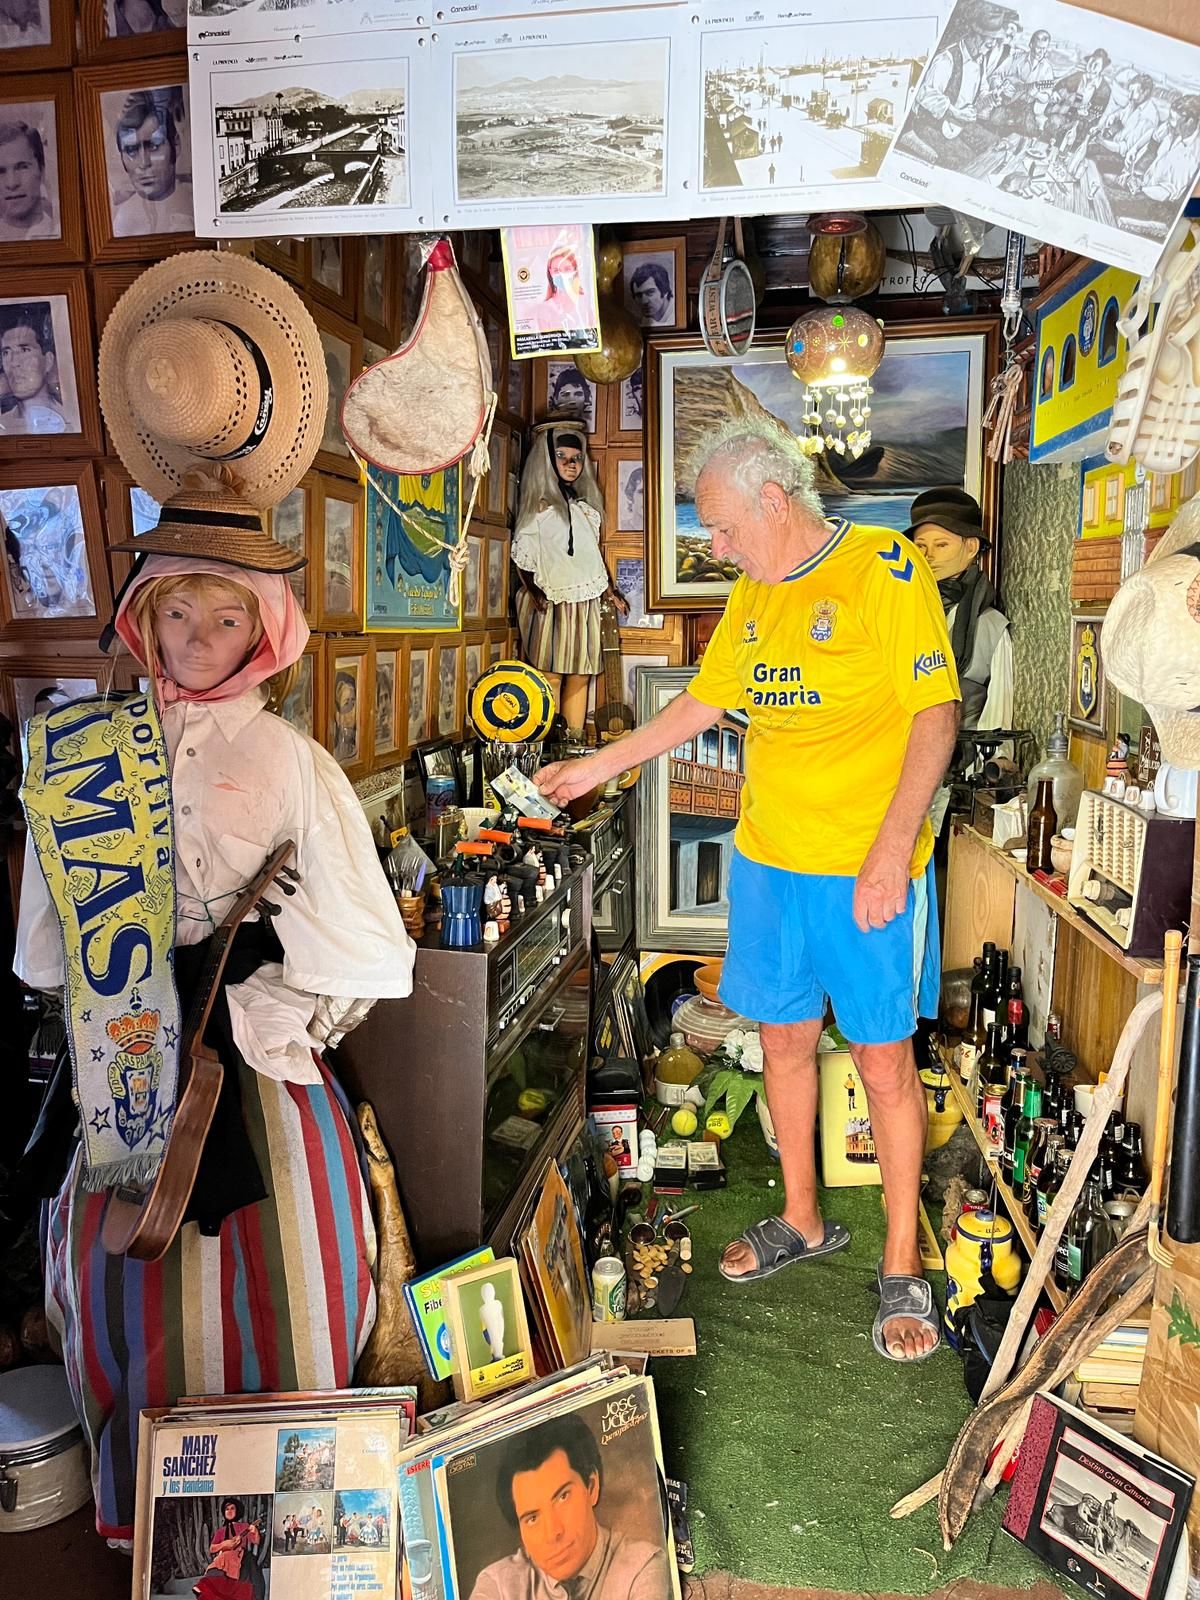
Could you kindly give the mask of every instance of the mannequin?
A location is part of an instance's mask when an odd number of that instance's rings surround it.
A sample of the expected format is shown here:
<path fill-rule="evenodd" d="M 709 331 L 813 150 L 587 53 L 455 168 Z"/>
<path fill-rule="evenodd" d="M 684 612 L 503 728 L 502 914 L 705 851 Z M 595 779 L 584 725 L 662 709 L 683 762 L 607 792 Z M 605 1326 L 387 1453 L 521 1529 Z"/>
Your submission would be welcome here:
<path fill-rule="evenodd" d="M 586 715 L 588 680 L 601 672 L 600 600 L 607 595 L 625 614 L 629 606 L 613 587 L 599 547 L 604 504 L 588 454 L 585 433 L 577 422 L 557 420 L 537 426 L 522 477 L 511 555 L 523 578 L 516 599 L 518 622 L 526 659 L 549 677 L 562 715 L 573 733 L 581 733 Z"/>
<path fill-rule="evenodd" d="M 149 678 L 171 781 L 174 981 L 184 1022 L 212 933 L 242 888 L 282 839 L 294 839 L 296 883 L 265 897 L 280 904 L 271 920 L 248 920 L 238 929 L 205 1037 L 225 1068 L 221 1093 L 182 1226 L 160 1262 L 104 1253 L 98 1230 L 108 1198 L 76 1137 L 72 1074 L 81 1107 L 105 1090 L 84 1062 L 60 1059 L 26 1163 L 50 1200 L 45 1227 L 48 1314 L 59 1330 L 75 1404 L 91 1450 L 98 1530 L 114 1542 L 132 1537 L 138 1411 L 196 1393 L 345 1388 L 375 1320 L 375 1233 L 344 1096 L 314 1045 L 335 1045 L 379 997 L 411 994 L 414 951 L 383 875 L 365 816 L 334 758 L 266 707 L 280 702 L 309 635 L 284 570 L 294 557 L 266 535 L 252 506 L 207 484 L 167 500 L 177 519 L 171 554 L 144 554 L 120 599 L 114 629 Z M 48 990 L 64 983 L 62 923 L 32 842 L 40 791 L 28 783 L 24 795 L 31 820 L 17 934 L 16 972 L 30 986 Z"/>

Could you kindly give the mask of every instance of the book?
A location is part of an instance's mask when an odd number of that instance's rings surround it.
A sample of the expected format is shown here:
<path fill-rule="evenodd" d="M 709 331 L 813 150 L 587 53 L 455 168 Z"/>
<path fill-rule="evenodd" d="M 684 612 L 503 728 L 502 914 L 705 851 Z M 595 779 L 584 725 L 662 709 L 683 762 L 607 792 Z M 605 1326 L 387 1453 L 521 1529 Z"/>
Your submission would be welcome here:
<path fill-rule="evenodd" d="M 440 1382 L 449 1379 L 453 1371 L 449 1334 L 444 1317 L 444 1280 L 455 1273 L 487 1264 L 495 1259 L 493 1249 L 488 1246 L 461 1256 L 441 1267 L 410 1280 L 405 1284 L 403 1293 L 430 1375 Z"/>
<path fill-rule="evenodd" d="M 526 1221 L 519 1224 L 516 1234 L 522 1278 L 545 1345 L 555 1367 L 570 1367 L 589 1354 L 591 1335 L 591 1303 L 590 1288 L 573 1200 L 555 1160 L 548 1161 Z"/>
<path fill-rule="evenodd" d="M 1137 1409 L 1140 1384 L 1094 1383 L 1083 1382 L 1081 1388 L 1081 1404 L 1091 1409 L 1133 1412 Z"/>
<path fill-rule="evenodd" d="M 1195 1484 L 1194 1478 L 1111 1428 L 1053 1396 L 1039 1393 L 1035 1398 L 1003 1524 L 1006 1530 L 1050 1566 L 1102 1600 L 1163 1600 Z"/>
<path fill-rule="evenodd" d="M 1075 1376 L 1080 1383 L 1107 1383 L 1136 1386 L 1140 1381 L 1143 1369 L 1143 1362 L 1101 1360 L 1087 1357 L 1075 1370 Z"/>

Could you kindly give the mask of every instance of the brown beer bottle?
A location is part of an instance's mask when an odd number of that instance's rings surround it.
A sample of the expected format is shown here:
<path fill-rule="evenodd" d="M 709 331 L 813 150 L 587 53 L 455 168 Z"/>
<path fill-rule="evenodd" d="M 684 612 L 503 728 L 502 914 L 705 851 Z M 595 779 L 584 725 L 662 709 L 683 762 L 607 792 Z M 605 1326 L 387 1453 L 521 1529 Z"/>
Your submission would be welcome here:
<path fill-rule="evenodd" d="M 1053 803 L 1053 781 L 1050 777 L 1039 780 L 1036 801 L 1028 820 L 1026 869 L 1030 872 L 1041 871 L 1048 873 L 1052 872 L 1051 841 L 1057 830 L 1057 819 Z"/>

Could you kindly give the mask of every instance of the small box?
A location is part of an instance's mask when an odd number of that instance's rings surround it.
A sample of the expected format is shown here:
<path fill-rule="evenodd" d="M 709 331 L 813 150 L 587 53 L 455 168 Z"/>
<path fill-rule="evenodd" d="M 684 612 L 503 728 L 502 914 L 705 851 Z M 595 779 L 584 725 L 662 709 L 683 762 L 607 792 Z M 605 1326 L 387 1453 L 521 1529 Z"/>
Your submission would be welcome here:
<path fill-rule="evenodd" d="M 819 1127 L 823 1184 L 829 1187 L 881 1185 L 882 1179 L 876 1156 L 864 1086 L 848 1049 L 819 1050 Z"/>
<path fill-rule="evenodd" d="M 592 1106 L 589 1116 L 604 1153 L 611 1155 L 617 1164 L 621 1179 L 632 1177 L 636 1171 L 638 1144 L 638 1106 L 635 1100 L 626 1100 L 620 1103 L 607 1103 Z"/>
<path fill-rule="evenodd" d="M 686 1186 L 688 1169 L 688 1145 L 681 1141 L 658 1145 L 655 1157 L 654 1189 L 656 1193 L 682 1194 Z"/>
<path fill-rule="evenodd" d="M 725 1187 L 727 1182 L 727 1172 L 721 1157 L 719 1144 L 704 1140 L 697 1140 L 687 1146 L 688 1181 L 690 1186 L 698 1190 L 709 1190 Z"/>

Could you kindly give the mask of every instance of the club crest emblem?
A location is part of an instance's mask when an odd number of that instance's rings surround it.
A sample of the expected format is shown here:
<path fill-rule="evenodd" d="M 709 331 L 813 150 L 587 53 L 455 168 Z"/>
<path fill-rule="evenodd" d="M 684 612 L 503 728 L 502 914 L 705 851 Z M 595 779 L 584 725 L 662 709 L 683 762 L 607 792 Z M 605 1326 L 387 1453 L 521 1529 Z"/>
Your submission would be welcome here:
<path fill-rule="evenodd" d="M 161 1051 L 155 1047 L 160 1021 L 160 1012 L 136 1010 L 108 1022 L 106 1031 L 117 1048 L 108 1070 L 108 1081 L 116 1112 L 116 1129 L 129 1149 L 135 1149 L 155 1125 L 162 1060 Z"/>
<path fill-rule="evenodd" d="M 833 635 L 836 621 L 837 603 L 826 598 L 815 602 L 811 610 L 809 632 L 812 639 L 819 643 L 829 642 Z"/>

